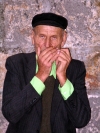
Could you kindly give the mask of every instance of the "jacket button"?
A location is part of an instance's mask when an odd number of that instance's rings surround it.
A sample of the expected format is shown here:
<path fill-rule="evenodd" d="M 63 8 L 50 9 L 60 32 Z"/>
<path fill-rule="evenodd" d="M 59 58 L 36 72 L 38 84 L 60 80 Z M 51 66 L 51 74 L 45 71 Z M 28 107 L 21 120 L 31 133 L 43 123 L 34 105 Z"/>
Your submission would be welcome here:
<path fill-rule="evenodd" d="M 34 103 L 37 99 L 38 98 L 34 98 L 32 102 Z"/>

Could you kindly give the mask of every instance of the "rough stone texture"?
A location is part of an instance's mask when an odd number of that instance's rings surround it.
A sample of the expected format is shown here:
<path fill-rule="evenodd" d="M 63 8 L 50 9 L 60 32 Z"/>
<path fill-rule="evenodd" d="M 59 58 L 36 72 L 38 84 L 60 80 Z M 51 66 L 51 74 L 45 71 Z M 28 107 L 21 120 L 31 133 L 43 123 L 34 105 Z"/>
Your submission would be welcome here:
<path fill-rule="evenodd" d="M 5 73 L 6 71 L 4 66 L 6 58 L 11 55 L 22 52 L 30 52 L 34 50 L 34 48 L 31 42 L 31 34 L 32 30 L 31 25 L 31 20 L 34 15 L 38 13 L 51 11 L 64 16 L 69 19 L 69 23 L 67 31 L 68 31 L 68 38 L 65 47 L 66 47 L 70 48 L 71 52 L 73 58 L 81 60 L 85 62 L 87 72 L 86 77 L 86 84 L 91 107 L 92 111 L 92 116 L 91 120 L 88 125 L 84 128 L 76 131 L 78 132 L 76 133 L 100 133 L 100 107 L 99 103 L 100 99 L 100 0 L 32 0 L 34 1 L 28 0 L 0 0 L 0 105 L 1 107 L 2 93 L 3 84 Z M 0 114 L 0 133 L 5 133 L 6 127 L 7 127 L 7 123 L 5 119 L 3 117 L 1 111 Z"/>
<path fill-rule="evenodd" d="M 4 8 L 3 10 L 3 6 L 0 2 L 0 47 L 2 47 L 4 36 L 4 18 L 3 14 Z"/>
<path fill-rule="evenodd" d="M 78 130 L 77 133 L 100 133 L 100 90 L 91 90 L 93 91 L 89 90 L 88 93 L 88 95 L 91 107 L 91 120 L 87 126 L 82 129 Z"/>
<path fill-rule="evenodd" d="M 6 59 L 9 55 L 0 53 L 0 88 L 2 88 L 3 84 L 6 71 L 5 66 L 4 68 Z"/>
<path fill-rule="evenodd" d="M 0 133 L 5 133 L 5 132 L 7 128 L 8 123 L 4 117 L 3 116 L 1 110 L 0 111 Z M 0 108 L 2 104 L 2 92 L 0 90 Z"/>

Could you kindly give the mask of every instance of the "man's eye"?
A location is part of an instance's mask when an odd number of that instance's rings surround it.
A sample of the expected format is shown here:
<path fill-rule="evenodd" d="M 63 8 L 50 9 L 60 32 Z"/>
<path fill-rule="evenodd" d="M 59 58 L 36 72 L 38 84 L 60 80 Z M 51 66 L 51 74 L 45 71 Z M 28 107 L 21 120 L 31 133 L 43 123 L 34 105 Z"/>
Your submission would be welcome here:
<path fill-rule="evenodd" d="M 46 37 L 44 35 L 40 35 L 41 39 L 42 38 Z"/>
<path fill-rule="evenodd" d="M 57 39 L 57 37 L 56 36 L 52 36 L 52 39 Z"/>

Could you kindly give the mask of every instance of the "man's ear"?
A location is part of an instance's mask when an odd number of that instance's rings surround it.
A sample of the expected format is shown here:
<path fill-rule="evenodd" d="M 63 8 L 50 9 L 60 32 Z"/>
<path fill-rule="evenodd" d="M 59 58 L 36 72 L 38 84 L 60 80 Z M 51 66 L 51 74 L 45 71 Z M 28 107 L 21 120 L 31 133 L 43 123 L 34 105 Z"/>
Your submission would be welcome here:
<path fill-rule="evenodd" d="M 67 33 L 68 32 L 64 31 L 62 44 L 61 45 L 62 48 L 66 42 L 67 38 Z"/>
<path fill-rule="evenodd" d="M 34 46 L 34 30 L 32 30 L 31 37 L 32 43 Z"/>

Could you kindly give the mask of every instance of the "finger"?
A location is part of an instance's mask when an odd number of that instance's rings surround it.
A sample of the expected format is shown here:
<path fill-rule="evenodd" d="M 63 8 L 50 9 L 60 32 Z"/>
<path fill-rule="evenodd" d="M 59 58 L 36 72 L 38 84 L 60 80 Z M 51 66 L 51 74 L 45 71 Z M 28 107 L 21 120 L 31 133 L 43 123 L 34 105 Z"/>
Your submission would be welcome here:
<path fill-rule="evenodd" d="M 51 49 L 53 50 L 49 50 L 46 54 L 42 55 L 42 59 L 45 61 L 46 59 L 48 61 L 53 59 L 53 56 L 55 56 L 57 52 L 57 50 L 55 49 Z"/>
<path fill-rule="evenodd" d="M 59 56 L 58 58 L 58 62 L 62 62 L 60 63 L 64 62 L 68 62 L 67 58 L 66 61 L 63 57 Z"/>
<path fill-rule="evenodd" d="M 47 55 L 47 54 L 55 48 L 52 47 L 48 47 L 50 48 L 47 48 L 41 52 L 41 56 Z"/>
<path fill-rule="evenodd" d="M 47 58 L 46 59 L 44 62 L 46 64 L 48 65 L 46 66 L 51 66 L 54 61 L 57 61 L 55 60 L 59 57 L 58 56 L 57 52 L 56 52 L 52 54 Z"/>
<path fill-rule="evenodd" d="M 41 64 L 42 62 L 43 64 L 48 66 L 49 68 L 51 66 L 53 62 L 57 59 L 58 55 L 57 54 L 57 49 L 53 49 L 51 50 L 46 54 L 42 56 L 39 56 L 39 59 L 41 60 Z"/>
<path fill-rule="evenodd" d="M 58 57 L 57 50 L 55 53 L 51 54 L 48 58 L 48 62 L 53 63 L 55 60 L 56 62 L 56 60 Z"/>
<path fill-rule="evenodd" d="M 62 48 L 61 50 L 66 52 L 67 55 L 71 56 L 70 52 L 68 48 Z"/>
<path fill-rule="evenodd" d="M 64 51 L 60 51 L 59 58 L 62 58 L 64 60 L 70 60 L 70 58 Z"/>
<path fill-rule="evenodd" d="M 56 67 L 58 68 L 59 67 L 61 62 L 57 59 L 56 62 Z"/>
<path fill-rule="evenodd" d="M 58 59 L 58 61 L 62 64 L 69 64 L 71 60 L 69 59 L 71 58 L 64 58 L 63 56 L 59 56 Z"/>

